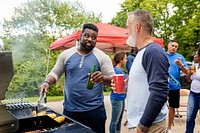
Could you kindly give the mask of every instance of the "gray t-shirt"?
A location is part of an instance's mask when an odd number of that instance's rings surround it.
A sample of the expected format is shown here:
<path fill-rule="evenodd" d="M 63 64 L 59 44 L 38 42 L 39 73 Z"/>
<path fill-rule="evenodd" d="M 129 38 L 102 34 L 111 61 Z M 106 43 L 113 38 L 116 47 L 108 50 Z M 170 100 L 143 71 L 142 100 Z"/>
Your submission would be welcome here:
<path fill-rule="evenodd" d="M 91 71 L 93 64 L 96 64 L 96 71 L 100 71 L 105 75 L 110 75 L 114 74 L 114 72 L 111 60 L 107 55 L 98 49 L 94 47 L 93 51 L 88 54 L 83 56 L 77 51 L 77 47 L 74 47 L 67 50 L 63 51 L 60 55 L 56 64 L 52 70 L 49 75 L 55 76 L 56 80 L 60 78 L 63 73 L 65 73 L 65 91 L 64 95 L 65 97 L 64 104 L 64 108 L 69 111 L 74 112 L 80 112 L 92 110 L 102 105 L 103 101 L 103 84 L 101 83 L 96 83 L 95 82 L 94 87 L 92 90 L 88 90 L 86 86 L 87 86 L 88 75 Z"/>

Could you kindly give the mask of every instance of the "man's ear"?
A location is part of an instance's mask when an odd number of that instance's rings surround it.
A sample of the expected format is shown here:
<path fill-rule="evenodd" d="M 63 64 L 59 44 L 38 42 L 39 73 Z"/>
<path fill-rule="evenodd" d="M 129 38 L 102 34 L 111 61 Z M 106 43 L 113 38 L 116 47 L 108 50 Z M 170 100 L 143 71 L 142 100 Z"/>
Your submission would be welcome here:
<path fill-rule="evenodd" d="M 139 22 L 138 24 L 137 22 L 136 27 L 137 32 L 139 32 L 141 28 L 141 24 Z"/>

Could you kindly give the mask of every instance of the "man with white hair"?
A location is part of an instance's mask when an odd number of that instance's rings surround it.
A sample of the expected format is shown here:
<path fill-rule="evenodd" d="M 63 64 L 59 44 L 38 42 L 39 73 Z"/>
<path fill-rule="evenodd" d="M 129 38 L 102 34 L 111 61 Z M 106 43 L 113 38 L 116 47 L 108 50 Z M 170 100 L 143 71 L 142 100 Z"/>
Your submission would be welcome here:
<path fill-rule="evenodd" d="M 168 82 L 169 72 L 168 74 L 169 64 L 168 59 L 163 48 L 154 42 L 153 42 L 151 34 L 152 34 L 154 24 L 153 19 L 149 12 L 144 10 L 137 10 L 129 13 L 127 21 L 127 28 L 128 44 L 132 47 L 138 47 L 138 52 L 134 61 L 131 68 L 129 75 L 129 79 L 127 93 L 127 115 L 128 125 L 127 123 L 129 133 L 164 133 L 166 130 L 166 125 L 167 107 L 166 105 L 169 87 L 168 89 Z"/>

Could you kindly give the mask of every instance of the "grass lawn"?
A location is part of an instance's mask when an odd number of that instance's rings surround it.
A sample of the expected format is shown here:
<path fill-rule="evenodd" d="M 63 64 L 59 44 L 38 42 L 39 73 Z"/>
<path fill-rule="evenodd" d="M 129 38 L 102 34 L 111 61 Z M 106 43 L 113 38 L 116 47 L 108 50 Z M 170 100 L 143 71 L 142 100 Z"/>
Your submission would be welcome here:
<path fill-rule="evenodd" d="M 58 101 L 64 100 L 64 96 L 47 96 L 47 102 Z M 30 102 L 37 102 L 39 98 L 40 97 L 32 97 L 28 98 L 26 98 L 24 99 Z"/>

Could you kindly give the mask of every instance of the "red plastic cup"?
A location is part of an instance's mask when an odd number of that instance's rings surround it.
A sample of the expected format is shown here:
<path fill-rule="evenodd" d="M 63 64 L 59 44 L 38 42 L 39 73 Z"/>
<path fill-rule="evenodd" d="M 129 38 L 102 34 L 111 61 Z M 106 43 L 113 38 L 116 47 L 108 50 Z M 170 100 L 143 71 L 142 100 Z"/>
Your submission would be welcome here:
<path fill-rule="evenodd" d="M 122 93 L 124 88 L 124 75 L 122 74 L 116 74 L 111 77 L 113 77 L 113 81 L 115 85 L 115 88 L 114 92 L 117 93 Z"/>

